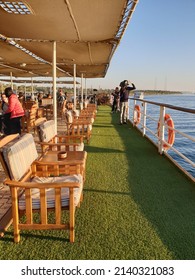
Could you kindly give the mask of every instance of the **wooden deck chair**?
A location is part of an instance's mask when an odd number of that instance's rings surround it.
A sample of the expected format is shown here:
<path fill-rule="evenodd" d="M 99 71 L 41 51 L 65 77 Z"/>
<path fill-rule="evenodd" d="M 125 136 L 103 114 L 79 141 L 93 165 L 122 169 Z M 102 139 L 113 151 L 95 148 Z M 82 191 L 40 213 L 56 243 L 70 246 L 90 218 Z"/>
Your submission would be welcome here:
<path fill-rule="evenodd" d="M 72 110 L 67 110 L 65 115 L 66 117 L 67 133 L 67 135 L 76 136 L 83 136 L 84 140 L 85 138 L 88 144 L 92 134 L 92 127 L 93 121 L 90 117 L 89 119 L 87 118 L 83 119 L 75 118 L 74 114 Z"/>
<path fill-rule="evenodd" d="M 22 118 L 22 127 L 24 132 L 28 132 L 28 133 L 32 131 L 32 129 L 34 133 L 35 131 L 35 122 L 37 118 L 38 105 L 37 104 L 33 104 L 30 109 L 26 110 L 25 109 L 25 114 Z"/>
<path fill-rule="evenodd" d="M 42 153 L 44 153 L 47 151 L 82 151 L 84 150 L 84 146 L 83 137 L 82 135 L 70 136 L 72 135 L 58 134 L 56 136 L 55 129 L 55 124 L 54 120 L 50 120 L 48 121 L 42 122 L 41 124 L 37 126 L 38 135 L 39 139 L 39 143 L 41 146 Z"/>
<path fill-rule="evenodd" d="M 41 109 L 43 109 L 43 116 L 47 118 L 47 119 L 51 119 L 53 116 L 53 98 L 43 98 L 42 101 L 40 108 Z"/>
<path fill-rule="evenodd" d="M 85 171 L 83 165 L 78 163 L 66 164 L 62 161 L 52 162 L 41 162 L 38 156 L 33 136 L 30 134 L 26 134 L 19 137 L 17 134 L 15 138 L 8 136 L 0 141 L 0 160 L 7 177 L 4 183 L 10 187 L 12 200 L 12 213 L 14 233 L 14 240 L 17 244 L 20 240 L 20 230 L 37 230 L 60 229 L 69 229 L 69 241 L 74 243 L 75 235 L 75 209 L 80 206 L 80 202 L 82 201 L 83 185 L 83 175 Z M 69 218 L 66 223 L 62 222 L 62 210 L 65 209 L 69 211 Z M 48 211 L 52 209 L 55 213 L 55 219 L 50 224 L 48 221 Z M 34 220 L 33 211 L 39 212 L 40 216 L 40 220 L 38 223 Z M 26 219 L 21 220 L 20 217 L 22 214 L 26 216 Z"/>
<path fill-rule="evenodd" d="M 85 109 L 81 110 L 74 110 L 72 111 L 73 121 L 88 122 L 90 122 L 92 125 L 94 122 L 94 120 L 96 116 L 94 112 L 93 111 L 89 111 Z"/>
<path fill-rule="evenodd" d="M 81 120 L 83 117 L 83 119 L 85 118 L 89 120 L 93 123 L 96 117 L 96 113 L 93 111 L 85 109 L 84 109 L 80 111 L 79 119 Z"/>
<path fill-rule="evenodd" d="M 26 101 L 24 101 L 23 104 L 23 108 L 26 110 L 30 110 L 32 106 L 32 105 L 36 104 L 36 101 L 30 100 Z"/>

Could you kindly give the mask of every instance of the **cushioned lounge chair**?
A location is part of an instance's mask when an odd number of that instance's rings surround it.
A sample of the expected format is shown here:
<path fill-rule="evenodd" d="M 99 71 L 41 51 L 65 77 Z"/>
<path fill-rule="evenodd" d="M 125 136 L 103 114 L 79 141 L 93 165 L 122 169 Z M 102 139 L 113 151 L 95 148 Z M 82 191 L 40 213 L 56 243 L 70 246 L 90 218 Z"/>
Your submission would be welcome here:
<path fill-rule="evenodd" d="M 73 110 L 67 110 L 65 113 L 65 119 L 67 127 L 67 134 L 73 136 L 83 136 L 84 140 L 85 138 L 88 144 L 92 134 L 92 125 L 94 120 L 92 117 L 78 118 L 80 117 L 75 115 Z"/>
<path fill-rule="evenodd" d="M 39 139 L 41 147 L 43 153 L 48 150 L 53 151 L 83 151 L 84 149 L 83 136 L 81 135 L 77 136 L 77 135 L 74 136 L 62 134 L 56 135 L 55 130 L 55 124 L 53 120 L 49 120 L 49 121 L 42 122 L 37 128 Z"/>
<path fill-rule="evenodd" d="M 14 240 L 17 244 L 20 240 L 20 230 L 33 230 L 62 229 L 68 229 L 70 242 L 74 242 L 75 208 L 80 206 L 83 195 L 83 175 L 85 171 L 82 164 L 65 164 L 65 162 L 61 161 L 49 163 L 50 162 L 41 162 L 38 156 L 33 136 L 30 134 L 26 134 L 22 136 L 16 135 L 11 135 L 4 138 L 0 141 L 0 160 L 5 172 L 7 178 L 4 183 L 10 187 L 12 199 L 12 213 L 14 232 Z M 63 209 L 69 210 L 69 220 L 65 223 L 63 223 L 61 218 Z M 55 219 L 50 224 L 48 221 L 48 211 L 52 209 L 55 213 Z M 39 223 L 35 223 L 33 212 L 38 211 L 40 215 L 40 219 Z M 21 220 L 20 217 L 23 213 L 26 217 L 25 221 Z"/>

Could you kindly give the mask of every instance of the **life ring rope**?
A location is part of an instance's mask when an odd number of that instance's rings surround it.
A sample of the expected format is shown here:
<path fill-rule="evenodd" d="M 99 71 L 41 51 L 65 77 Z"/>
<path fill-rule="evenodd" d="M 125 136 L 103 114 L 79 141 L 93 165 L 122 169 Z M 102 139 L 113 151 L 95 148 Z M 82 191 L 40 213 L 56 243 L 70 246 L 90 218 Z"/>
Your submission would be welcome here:
<path fill-rule="evenodd" d="M 175 136 L 174 123 L 170 115 L 169 114 L 165 114 L 164 119 L 164 123 L 166 126 L 168 130 L 168 139 L 164 141 L 166 141 L 167 142 L 163 144 L 163 149 L 166 150 L 171 149 L 169 148 L 173 146 L 175 140 Z M 158 123 L 158 138 L 160 135 L 160 120 Z"/>

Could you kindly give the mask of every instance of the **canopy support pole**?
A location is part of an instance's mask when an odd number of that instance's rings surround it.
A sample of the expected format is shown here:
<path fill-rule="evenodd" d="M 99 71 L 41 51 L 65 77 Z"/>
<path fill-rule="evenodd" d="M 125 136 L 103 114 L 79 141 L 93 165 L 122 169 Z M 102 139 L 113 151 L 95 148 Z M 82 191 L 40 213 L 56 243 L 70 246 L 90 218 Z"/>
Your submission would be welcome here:
<path fill-rule="evenodd" d="M 81 111 L 83 108 L 83 73 L 81 73 Z"/>
<path fill-rule="evenodd" d="M 85 100 L 87 100 L 87 79 L 85 77 Z"/>
<path fill-rule="evenodd" d="M 12 91 L 13 89 L 13 81 L 12 72 L 10 72 L 10 80 Z"/>
<path fill-rule="evenodd" d="M 31 76 L 31 99 L 34 100 L 33 86 L 33 78 Z"/>
<path fill-rule="evenodd" d="M 53 69 L 53 115 L 55 126 L 55 133 L 57 136 L 57 108 L 56 91 L 56 41 L 54 41 L 53 44 L 53 65 L 52 63 Z"/>
<path fill-rule="evenodd" d="M 73 67 L 74 67 L 73 71 L 74 70 L 73 85 L 74 89 L 74 109 L 76 109 L 76 65 L 75 63 Z"/>
<path fill-rule="evenodd" d="M 26 93 L 26 83 L 25 81 L 24 92 L 25 100 L 26 102 L 26 96 L 27 98 Z"/>

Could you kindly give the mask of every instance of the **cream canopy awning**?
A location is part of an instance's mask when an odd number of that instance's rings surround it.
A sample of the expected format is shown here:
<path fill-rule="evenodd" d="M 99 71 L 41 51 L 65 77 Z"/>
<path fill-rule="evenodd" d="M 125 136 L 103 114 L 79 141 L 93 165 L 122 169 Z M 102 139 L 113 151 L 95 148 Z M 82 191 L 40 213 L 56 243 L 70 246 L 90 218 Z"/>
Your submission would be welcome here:
<path fill-rule="evenodd" d="M 52 66 L 52 46 L 54 40 L 56 42 L 57 77 L 73 75 L 73 65 L 76 64 L 76 76 L 88 78 L 105 77 L 112 57 L 121 39 L 138 2 L 138 0 L 131 1 L 129 0 L 77 0 L 26 0 L 22 1 L 0 1 L 0 74 L 8 73 L 12 67 L 16 77 L 35 76 L 51 76 Z M 26 54 L 26 49 L 30 52 Z"/>
<path fill-rule="evenodd" d="M 45 79 L 37 78 L 37 77 L 29 79 L 29 78 L 24 79 L 18 78 L 12 78 L 12 79 L 5 77 L 1 77 L 0 75 L 0 83 L 11 83 L 11 82 L 15 84 L 29 84 L 33 82 L 33 84 L 51 84 L 53 82 L 51 78 L 43 78 Z M 63 84 L 63 85 L 67 84 L 71 85 L 75 82 L 74 81 L 62 79 L 57 79 L 56 82 L 58 84 Z M 77 80 L 76 83 L 78 85 L 80 84 Z"/>
<path fill-rule="evenodd" d="M 36 55 L 31 53 L 30 51 L 24 48 L 19 48 L 17 44 L 13 46 L 13 41 L 11 40 L 7 40 L 7 42 L 5 37 L 1 37 L 0 44 L 0 74 L 7 75 L 9 76 L 10 72 L 12 72 L 12 75 L 17 77 L 31 77 L 44 76 L 42 77 L 52 76 L 52 64 L 48 62 L 48 63 Z M 67 71 L 57 69 L 57 77 L 67 77 L 72 76 L 65 72 Z"/>

